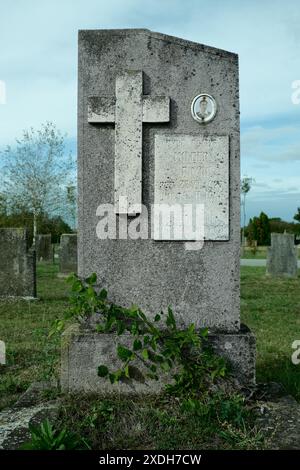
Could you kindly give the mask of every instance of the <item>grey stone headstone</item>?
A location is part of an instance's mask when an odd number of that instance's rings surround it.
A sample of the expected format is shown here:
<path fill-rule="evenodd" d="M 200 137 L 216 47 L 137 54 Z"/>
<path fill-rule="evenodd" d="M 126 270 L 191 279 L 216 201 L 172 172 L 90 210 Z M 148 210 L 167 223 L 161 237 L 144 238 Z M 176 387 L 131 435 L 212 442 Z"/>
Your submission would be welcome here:
<path fill-rule="evenodd" d="M 111 301 L 127 307 L 136 304 L 149 316 L 172 307 L 179 327 L 185 328 L 193 322 L 197 328 L 208 327 L 214 335 L 213 346 L 232 359 L 245 381 L 255 381 L 255 340 L 250 332 L 240 333 L 240 179 L 238 58 L 236 54 L 142 29 L 138 30 L 96 30 L 79 32 L 78 164 L 79 206 L 78 247 L 78 275 L 85 277 L 96 271 L 98 278 L 98 286 L 106 288 Z M 113 389 L 96 375 L 100 359 L 111 366 L 111 348 L 113 336 L 97 334 L 90 330 L 65 332 L 62 353 L 62 388 L 67 391 L 100 391 Z M 200 240 L 188 212 L 181 211 L 184 205 L 197 212 L 199 204 L 204 205 L 204 245 Z M 108 237 L 103 236 L 104 204 L 113 209 L 108 218 Z M 161 206 L 173 207 L 174 212 L 162 224 Z M 148 384 L 135 384 L 130 390 L 140 393 L 149 391 Z M 159 392 L 161 383 L 152 387 Z M 120 391 L 129 392 L 122 384 Z M 123 342 L 129 341 L 124 334 Z"/>
<path fill-rule="evenodd" d="M 125 305 L 138 304 L 146 313 L 153 314 L 172 306 L 179 322 L 184 325 L 194 322 L 199 327 L 205 325 L 213 329 L 234 332 L 240 329 L 239 286 L 240 195 L 239 189 L 239 121 L 238 56 L 232 53 L 146 30 L 95 30 L 79 32 L 79 99 L 78 170 L 79 190 L 78 275 L 87 276 L 92 272 L 97 272 L 100 285 L 107 288 L 111 301 Z M 202 249 L 197 251 L 185 250 L 185 241 L 148 240 L 102 240 L 97 237 L 96 228 L 100 218 L 96 213 L 98 205 L 106 203 L 115 204 L 117 214 L 125 212 L 118 205 L 120 193 L 129 197 L 128 214 L 139 213 L 132 210 L 133 205 L 142 203 L 149 209 L 154 202 L 179 202 L 175 195 L 181 192 L 185 202 L 204 202 L 209 209 L 206 213 L 207 240 Z M 213 121 L 204 125 L 194 120 L 191 113 L 191 104 L 194 97 L 203 92 L 213 96 L 217 104 L 217 112 Z M 162 187 L 164 175 L 176 180 L 172 191 L 167 192 Z M 123 216 L 116 214 L 117 223 Z M 169 114 L 166 107 L 170 102 Z"/>
<path fill-rule="evenodd" d="M 62 234 L 60 239 L 59 260 L 59 268 L 61 273 L 70 273 L 72 272 L 77 273 L 77 234 Z"/>
<path fill-rule="evenodd" d="M 36 276 L 35 251 L 28 249 L 28 242 L 26 229 L 18 228 L 0 228 L 0 297 L 36 297 Z"/>
<path fill-rule="evenodd" d="M 298 273 L 297 260 L 297 256 L 298 254 L 297 249 L 294 244 L 294 235 L 285 233 L 271 233 L 271 247 L 268 248 L 267 262 L 267 266 L 266 271 L 268 275 L 274 276 L 297 277 Z"/>
<path fill-rule="evenodd" d="M 37 261 L 46 261 L 53 262 L 54 256 L 54 252 L 53 247 L 51 243 L 51 234 L 38 234 L 36 238 L 36 245 Z"/>

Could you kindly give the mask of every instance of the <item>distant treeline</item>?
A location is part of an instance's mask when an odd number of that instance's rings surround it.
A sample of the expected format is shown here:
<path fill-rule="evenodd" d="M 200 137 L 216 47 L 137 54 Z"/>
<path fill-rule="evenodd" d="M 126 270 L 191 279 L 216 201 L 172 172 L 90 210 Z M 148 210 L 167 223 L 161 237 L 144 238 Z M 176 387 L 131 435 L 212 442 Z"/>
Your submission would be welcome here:
<path fill-rule="evenodd" d="M 62 233 L 72 233 L 73 231 L 71 228 L 60 216 L 50 217 L 45 214 L 38 215 L 37 221 L 38 233 L 41 234 L 51 234 L 52 243 L 59 243 L 59 240 Z M 13 227 L 17 228 L 22 227 L 26 227 L 28 232 L 29 239 L 29 243 L 32 244 L 33 234 L 33 213 L 23 211 L 21 212 L 9 214 L 4 213 L 0 211 L 0 227 L 3 228 Z"/>
<path fill-rule="evenodd" d="M 245 235 L 249 244 L 254 241 L 257 241 L 257 245 L 261 246 L 270 245 L 271 241 L 271 233 L 282 233 L 287 232 L 295 235 L 295 243 L 300 242 L 300 222 L 288 222 L 284 221 L 280 218 L 269 218 L 265 213 L 261 212 L 261 213 L 258 217 L 254 217 L 249 220 L 249 224 L 245 229 Z M 298 220 L 297 218 L 298 214 L 296 214 L 295 219 Z"/>

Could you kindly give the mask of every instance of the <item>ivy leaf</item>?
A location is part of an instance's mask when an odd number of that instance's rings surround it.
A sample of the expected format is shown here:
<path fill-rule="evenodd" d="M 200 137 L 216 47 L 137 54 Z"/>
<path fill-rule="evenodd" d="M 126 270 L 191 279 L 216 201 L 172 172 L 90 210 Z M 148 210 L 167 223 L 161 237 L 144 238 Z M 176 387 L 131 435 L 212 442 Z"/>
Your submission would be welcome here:
<path fill-rule="evenodd" d="M 138 317 L 138 313 L 139 309 L 138 306 L 134 305 L 133 304 L 130 308 L 129 310 L 128 308 L 128 313 L 130 317 L 134 318 Z"/>
<path fill-rule="evenodd" d="M 76 280 L 73 284 L 72 287 L 72 291 L 75 292 L 80 292 L 82 289 L 82 284 L 80 280 Z"/>
<path fill-rule="evenodd" d="M 156 351 L 157 349 L 157 342 L 155 337 L 153 337 L 150 343 L 153 350 Z"/>
<path fill-rule="evenodd" d="M 123 321 L 117 320 L 117 335 L 122 335 L 125 330 L 125 325 Z"/>
<path fill-rule="evenodd" d="M 162 364 L 165 360 L 163 356 L 158 354 L 156 355 L 155 356 L 155 362 Z"/>
<path fill-rule="evenodd" d="M 87 295 L 90 299 L 91 298 L 95 297 L 95 292 L 92 286 L 89 286 L 87 290 Z"/>
<path fill-rule="evenodd" d="M 100 333 L 103 333 L 105 330 L 104 326 L 101 324 L 97 324 L 96 327 L 96 331 Z"/>
<path fill-rule="evenodd" d="M 150 340 L 150 337 L 147 335 L 145 335 L 143 339 L 144 343 L 144 345 L 145 345 L 149 344 Z"/>
<path fill-rule="evenodd" d="M 142 342 L 140 340 L 136 339 L 133 344 L 133 350 L 136 351 L 141 350 L 142 348 Z"/>
<path fill-rule="evenodd" d="M 106 300 L 107 298 L 107 291 L 104 289 L 102 289 L 98 295 L 98 298 L 101 300 Z"/>
<path fill-rule="evenodd" d="M 131 326 L 130 330 L 131 334 L 136 335 L 138 332 L 138 323 L 135 321 L 134 321 Z"/>
<path fill-rule="evenodd" d="M 98 376 L 101 377 L 106 377 L 109 373 L 109 372 L 108 368 L 104 365 L 100 365 L 98 368 Z"/>
<path fill-rule="evenodd" d="M 117 380 L 116 374 L 115 373 L 111 373 L 110 372 L 109 377 L 111 384 L 114 384 Z"/>
<path fill-rule="evenodd" d="M 149 357 L 149 354 L 147 349 L 144 349 L 142 352 L 142 356 L 146 361 Z"/>
<path fill-rule="evenodd" d="M 108 318 L 105 325 L 105 331 L 107 332 L 111 331 L 112 328 L 116 320 L 115 317 L 112 316 Z"/>
<path fill-rule="evenodd" d="M 163 362 L 160 364 L 160 365 L 163 371 L 164 370 L 166 372 L 168 372 L 170 369 L 170 367 L 167 361 Z"/>
<path fill-rule="evenodd" d="M 128 349 L 121 345 L 118 345 L 117 350 L 117 354 L 120 359 L 124 362 L 125 362 L 133 357 L 132 351 Z"/>
<path fill-rule="evenodd" d="M 85 279 L 85 282 L 90 285 L 92 285 L 96 283 L 97 279 L 97 275 L 96 273 L 92 273 L 89 277 Z"/>

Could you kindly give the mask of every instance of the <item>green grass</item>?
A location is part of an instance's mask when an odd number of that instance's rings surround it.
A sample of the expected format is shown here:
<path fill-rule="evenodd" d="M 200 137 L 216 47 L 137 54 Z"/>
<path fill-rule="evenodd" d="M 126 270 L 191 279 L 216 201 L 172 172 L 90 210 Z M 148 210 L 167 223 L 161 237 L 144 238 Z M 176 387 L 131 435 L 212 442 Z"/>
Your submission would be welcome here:
<path fill-rule="evenodd" d="M 232 415 L 229 422 L 229 418 L 215 413 L 216 407 L 204 405 L 200 413 L 189 412 L 183 409 L 181 402 L 173 397 L 145 397 L 137 399 L 115 397 L 108 400 L 93 396 L 72 396 L 65 397 L 62 404 L 60 416 L 60 425 L 68 429 L 72 429 L 77 435 L 84 437 L 92 449 L 102 450 L 107 449 L 204 449 L 258 449 L 262 447 L 263 438 L 254 425 L 250 412 L 244 408 L 245 415 L 240 424 L 235 424 Z M 239 416 L 239 409 L 234 410 L 234 416 Z M 218 404 L 224 405 L 224 400 Z M 233 407 L 235 402 L 232 398 Z"/>
<path fill-rule="evenodd" d="M 300 366 L 292 365 L 291 356 L 293 352 L 292 345 L 294 340 L 300 340 L 300 278 L 296 279 L 272 279 L 265 276 L 265 268 L 242 267 L 241 273 L 241 320 L 250 327 L 256 335 L 257 343 L 257 381 L 275 381 L 283 384 L 287 392 L 291 394 L 300 402 Z"/>
<path fill-rule="evenodd" d="M 244 254 L 240 256 L 244 259 L 266 259 L 267 257 L 267 247 L 257 247 L 256 252 L 254 253 L 252 248 L 248 247 L 247 246 L 244 250 Z"/>
<path fill-rule="evenodd" d="M 37 269 L 38 283 L 38 300 L 29 301 L 23 300 L 0 301 L 0 339 L 6 342 L 7 365 L 0 367 L 0 409 L 13 403 L 24 390 L 29 386 L 32 381 L 49 379 L 59 358 L 59 339 L 53 338 L 50 342 L 47 337 L 50 326 L 55 318 L 62 317 L 67 304 L 67 291 L 68 287 L 65 280 L 57 278 L 58 265 L 46 264 L 39 264 Z"/>
<path fill-rule="evenodd" d="M 265 246 L 258 246 L 255 252 L 253 250 L 251 247 L 246 247 L 242 256 L 241 257 L 241 258 L 246 259 L 266 259 L 267 257 L 267 247 Z M 300 249 L 298 245 L 298 257 L 300 260 Z"/>
<path fill-rule="evenodd" d="M 61 413 L 61 423 L 84 435 L 94 448 L 158 448 L 205 448 L 217 449 L 226 448 L 260 448 L 261 438 L 251 423 L 238 428 L 204 413 L 200 416 L 192 416 L 180 409 L 180 403 L 173 399 L 124 399 L 102 400 L 98 397 L 75 397 L 69 396 L 63 398 Z M 0 367 L 0 409 L 13 403 L 32 381 L 49 380 L 54 373 L 58 376 L 60 347 L 59 338 L 48 339 L 48 333 L 54 319 L 62 317 L 68 303 L 68 286 L 64 279 L 57 278 L 58 266 L 49 264 L 38 264 L 38 301 L 0 301 L 1 324 L 0 329 L 0 338 L 6 342 L 7 350 L 7 365 Z M 295 366 L 291 363 L 292 343 L 295 339 L 300 339 L 300 279 L 272 279 L 265 276 L 265 268 L 242 267 L 241 307 L 242 321 L 252 329 L 257 339 L 257 376 L 259 381 L 276 381 L 282 383 L 287 391 L 300 401 L 300 366 Z"/>

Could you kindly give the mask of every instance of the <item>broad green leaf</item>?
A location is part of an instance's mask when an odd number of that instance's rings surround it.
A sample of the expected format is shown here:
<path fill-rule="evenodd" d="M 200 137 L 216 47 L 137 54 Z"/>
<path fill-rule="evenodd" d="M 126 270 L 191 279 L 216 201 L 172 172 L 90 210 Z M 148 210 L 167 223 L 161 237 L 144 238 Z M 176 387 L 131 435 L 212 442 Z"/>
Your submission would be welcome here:
<path fill-rule="evenodd" d="M 118 345 L 117 350 L 117 354 L 120 359 L 124 362 L 132 358 L 133 354 L 132 351 L 125 347 L 121 345 Z"/>
<path fill-rule="evenodd" d="M 105 365 L 102 365 L 98 367 L 98 376 L 101 377 L 105 377 L 109 374 L 109 370 L 108 369 Z"/>
<path fill-rule="evenodd" d="M 142 348 L 142 342 L 140 340 L 136 339 L 133 344 L 133 350 L 136 351 L 141 350 Z"/>
<path fill-rule="evenodd" d="M 143 339 L 144 343 L 144 345 L 145 345 L 149 344 L 150 340 L 150 339 L 149 335 L 145 335 Z"/>
<path fill-rule="evenodd" d="M 144 349 L 142 352 L 142 356 L 146 361 L 149 357 L 149 354 L 147 349 Z"/>
<path fill-rule="evenodd" d="M 123 321 L 122 320 L 118 320 L 116 321 L 117 325 L 117 333 L 118 335 L 122 335 L 124 333 L 125 329 L 125 325 Z"/>
<path fill-rule="evenodd" d="M 98 295 L 99 299 L 102 300 L 106 300 L 107 298 L 107 291 L 104 289 L 102 289 Z"/>
<path fill-rule="evenodd" d="M 111 384 L 114 384 L 117 380 L 116 378 L 116 374 L 115 373 L 111 373 L 110 372 L 109 377 Z"/>
<path fill-rule="evenodd" d="M 97 275 L 96 273 L 92 273 L 89 277 L 85 279 L 85 282 L 90 285 L 92 285 L 96 283 L 97 279 Z"/>

